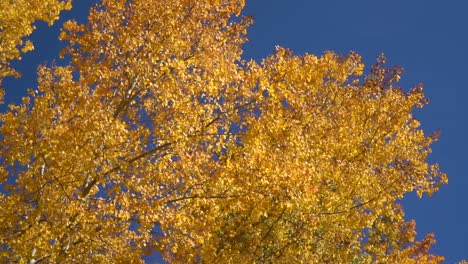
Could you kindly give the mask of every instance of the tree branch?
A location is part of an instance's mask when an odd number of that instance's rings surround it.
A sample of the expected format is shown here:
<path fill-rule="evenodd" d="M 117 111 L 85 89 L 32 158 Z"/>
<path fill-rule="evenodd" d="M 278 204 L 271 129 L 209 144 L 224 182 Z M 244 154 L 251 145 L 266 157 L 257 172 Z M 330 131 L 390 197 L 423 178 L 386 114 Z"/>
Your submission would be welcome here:
<path fill-rule="evenodd" d="M 118 165 L 102 174 L 102 176 L 93 178 L 92 180 L 83 184 L 83 189 L 81 193 L 81 197 L 84 198 L 88 195 L 92 187 L 97 183 L 99 177 L 100 178 L 105 177 L 121 169 L 123 167 L 120 165 Z M 164 144 L 163 144 L 156 147 L 140 154 L 135 157 L 128 160 L 125 161 L 130 164 L 140 159 L 152 154 L 156 152 L 164 149 L 168 147 L 173 143 L 169 142 Z"/>

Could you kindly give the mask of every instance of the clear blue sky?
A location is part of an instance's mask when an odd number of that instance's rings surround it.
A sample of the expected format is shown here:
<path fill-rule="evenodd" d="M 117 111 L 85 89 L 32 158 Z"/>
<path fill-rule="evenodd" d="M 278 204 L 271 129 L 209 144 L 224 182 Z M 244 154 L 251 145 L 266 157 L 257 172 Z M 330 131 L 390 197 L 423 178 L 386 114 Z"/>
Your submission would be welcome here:
<path fill-rule="evenodd" d="M 352 1 L 346 0 L 291 0 L 287 1 L 273 0 L 247 1 L 245 13 L 254 15 L 256 21 L 249 31 L 250 41 L 245 48 L 245 57 L 262 58 L 271 53 L 275 45 L 285 46 L 300 54 L 307 53 L 322 54 L 326 49 L 344 53 L 355 51 L 362 55 L 367 65 L 373 64 L 377 56 L 383 52 L 388 58 L 389 65 L 401 65 L 406 69 L 402 79 L 403 88 L 408 89 L 420 82 L 424 83 L 426 96 L 430 99 L 430 104 L 416 113 L 425 131 L 429 133 L 436 130 L 442 130 L 440 141 L 434 144 L 430 160 L 439 162 L 443 171 L 449 175 L 449 184 L 442 187 L 440 191 L 430 198 L 417 199 L 415 195 L 409 195 L 403 202 L 408 219 L 416 219 L 419 239 L 431 231 L 436 234 L 437 243 L 432 252 L 446 256 L 446 263 L 454 263 L 462 259 L 468 259 L 468 197 L 467 193 L 468 181 L 468 145 L 467 141 L 468 115 L 468 1 L 464 0 L 443 1 L 437 0 L 395 0 L 391 1 L 365 0 Z"/>
<path fill-rule="evenodd" d="M 355 51 L 362 55 L 367 65 L 374 63 L 377 56 L 382 52 L 386 54 L 390 65 L 402 65 L 405 69 L 401 86 L 408 89 L 420 82 L 425 83 L 425 93 L 431 100 L 429 105 L 416 113 L 427 133 L 441 129 L 442 137 L 434 146 L 430 160 L 439 162 L 443 171 L 449 175 L 449 183 L 431 198 L 418 199 L 413 195 L 409 195 L 403 202 L 408 219 L 416 219 L 419 239 L 431 231 L 436 234 L 437 243 L 432 252 L 445 256 L 448 264 L 463 259 L 468 259 L 468 244 L 465 240 L 468 236 L 468 197 L 464 192 L 468 184 L 467 150 L 468 106 L 468 89 L 467 85 L 468 69 L 468 1 L 464 0 L 443 1 L 439 0 L 395 0 L 391 1 L 365 0 L 350 1 L 346 0 L 247 0 L 247 6 L 244 13 L 255 17 L 255 22 L 249 32 L 250 41 L 245 47 L 244 57 L 258 60 L 272 53 L 275 45 L 285 46 L 293 50 L 296 54 L 311 53 L 319 55 L 328 50 L 344 53 Z M 52 29 L 41 23 L 33 36 L 37 50 L 24 56 L 23 60 L 14 65 L 23 72 L 24 78 L 17 80 L 6 79 L 5 84 L 8 102 L 18 101 L 25 93 L 26 88 L 35 86 L 36 68 L 39 63 L 49 63 L 56 59 L 58 51 L 64 45 L 57 42 L 57 38 L 60 26 L 64 19 L 75 17 L 84 22 L 88 8 L 95 0 L 74 0 L 74 11 L 64 13 L 60 22 Z"/>
<path fill-rule="evenodd" d="M 429 160 L 439 162 L 443 171 L 449 175 L 449 183 L 431 198 L 418 199 L 415 195 L 410 195 L 402 201 L 408 218 L 416 220 L 419 239 L 431 231 L 436 234 L 437 243 L 432 252 L 446 256 L 446 263 L 454 263 L 462 259 L 468 259 L 468 166 L 467 161 L 468 95 L 468 1 L 464 0 L 443 1 L 437 0 L 396 0 L 390 1 L 368 0 L 322 0 L 314 1 L 306 0 L 272 1 L 248 1 L 245 13 L 255 15 L 255 22 L 249 33 L 250 42 L 245 49 L 245 57 L 259 59 L 271 53 L 275 45 L 288 47 L 298 54 L 308 53 L 321 54 L 327 49 L 343 53 L 355 51 L 362 55 L 367 65 L 373 64 L 377 56 L 383 52 L 388 58 L 389 65 L 401 65 L 406 69 L 402 79 L 402 86 L 407 89 L 421 82 L 425 84 L 425 92 L 430 101 L 429 105 L 415 113 L 427 133 L 441 129 L 442 135 L 439 141 L 433 145 L 433 152 Z"/>

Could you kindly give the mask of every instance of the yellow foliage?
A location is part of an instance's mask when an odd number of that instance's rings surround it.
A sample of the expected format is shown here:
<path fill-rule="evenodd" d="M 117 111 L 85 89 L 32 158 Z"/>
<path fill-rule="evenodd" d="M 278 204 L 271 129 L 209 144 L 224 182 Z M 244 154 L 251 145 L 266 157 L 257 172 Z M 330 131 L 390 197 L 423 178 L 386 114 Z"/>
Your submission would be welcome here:
<path fill-rule="evenodd" d="M 17 76 L 20 74 L 8 66 L 11 60 L 21 59 L 21 54 L 30 51 L 34 49 L 32 42 L 23 39 L 32 33 L 35 28 L 34 22 L 39 20 L 47 22 L 50 26 L 57 19 L 62 10 L 67 10 L 71 8 L 71 0 L 2 0 L 0 3 L 0 87 L 3 79 L 8 76 Z"/>
<path fill-rule="evenodd" d="M 39 68 L 39 88 L 30 91 L 22 103 L 1 114 L 0 173 L 4 191 L 0 198 L 0 239 L 2 260 L 13 262 L 42 260 L 53 263 L 142 263 L 142 256 L 158 252 L 170 263 L 437 263 L 444 259 L 427 252 L 434 239 L 431 234 L 422 241 L 415 241 L 415 222 L 406 222 L 398 200 L 411 191 L 431 194 L 447 181 L 446 176 L 426 160 L 436 136 L 426 136 L 411 113 L 426 102 L 420 86 L 406 93 L 397 86 L 401 69 L 386 69 L 383 56 L 367 76 L 362 77 L 364 66 L 358 54 L 340 55 L 329 52 L 320 57 L 312 55 L 297 56 L 280 47 L 260 64 L 241 60 L 242 47 L 251 18 L 238 16 L 244 4 L 242 0 L 201 0 L 141 1 L 107 0 L 91 10 L 86 26 L 70 21 L 65 24 L 61 38 L 70 42 L 63 54 L 71 54 L 71 67 Z"/>

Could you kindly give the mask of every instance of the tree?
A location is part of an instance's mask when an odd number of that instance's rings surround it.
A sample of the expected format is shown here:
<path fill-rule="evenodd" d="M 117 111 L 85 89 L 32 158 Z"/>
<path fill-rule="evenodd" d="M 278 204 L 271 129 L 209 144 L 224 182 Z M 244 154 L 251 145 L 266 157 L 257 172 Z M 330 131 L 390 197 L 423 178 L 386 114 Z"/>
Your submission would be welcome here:
<path fill-rule="evenodd" d="M 70 54 L 71 64 L 66 67 L 40 67 L 37 88 L 2 114 L 0 132 L 3 140 L 0 144 L 2 194 L 0 198 L 0 237 L 2 260 L 10 262 L 52 262 L 127 263 L 142 262 L 142 256 L 159 252 L 167 262 L 182 263 L 440 263 L 444 258 L 428 253 L 434 239 L 432 234 L 421 241 L 415 241 L 415 222 L 405 222 L 403 208 L 397 203 L 406 193 L 431 194 L 448 180 L 436 165 L 425 161 L 438 134 L 426 136 L 411 112 L 427 103 L 420 85 L 405 93 L 398 85 L 402 68 L 385 68 L 385 58 L 381 56 L 368 75 L 363 77 L 363 63 L 357 54 L 339 55 L 329 51 L 320 57 L 308 54 L 299 57 L 281 46 L 261 63 L 240 59 L 251 17 L 240 17 L 244 0 L 194 0 L 148 1 L 105 0 L 90 10 L 88 24 L 80 25 L 73 21 L 65 23 L 60 39 L 70 42 L 62 55 Z"/>

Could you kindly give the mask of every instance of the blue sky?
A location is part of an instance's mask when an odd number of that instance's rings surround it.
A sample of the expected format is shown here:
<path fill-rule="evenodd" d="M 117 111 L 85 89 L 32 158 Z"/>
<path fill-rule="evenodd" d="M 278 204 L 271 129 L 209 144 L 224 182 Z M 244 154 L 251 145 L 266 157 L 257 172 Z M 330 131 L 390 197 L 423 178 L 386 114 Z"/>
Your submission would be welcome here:
<path fill-rule="evenodd" d="M 415 195 L 408 195 L 403 202 L 408 219 L 416 219 L 419 239 L 431 231 L 436 234 L 437 243 L 432 252 L 445 256 L 448 264 L 463 259 L 468 259 L 468 225 L 466 224 L 468 215 L 468 196 L 463 194 L 468 184 L 468 167 L 466 163 L 468 145 L 465 133 L 468 127 L 468 89 L 466 80 L 468 76 L 468 1 L 464 0 L 441 1 L 437 0 L 395 0 L 391 1 L 365 0 L 350 1 L 346 0 L 252 0 L 248 0 L 244 14 L 255 16 L 255 22 L 249 32 L 250 41 L 245 47 L 244 59 L 252 58 L 258 60 L 272 53 L 276 45 L 288 47 L 298 54 L 311 53 L 319 55 L 329 49 L 343 54 L 353 50 L 362 55 L 367 66 L 373 64 L 377 56 L 382 52 L 386 54 L 390 66 L 401 65 L 406 69 L 401 83 L 406 90 L 421 82 L 425 83 L 425 94 L 431 99 L 430 104 L 416 113 L 427 133 L 438 130 L 443 131 L 440 140 L 434 144 L 430 161 L 439 162 L 443 171 L 449 175 L 449 184 L 442 187 L 440 191 L 430 198 L 417 199 Z M 32 35 L 37 50 L 25 55 L 22 61 L 15 63 L 16 68 L 23 72 L 23 78 L 18 80 L 5 79 L 8 102 L 18 102 L 27 88 L 35 86 L 36 68 L 39 63 L 49 63 L 58 58 L 58 51 L 64 44 L 58 43 L 57 38 L 60 26 L 63 20 L 74 17 L 83 22 L 88 8 L 94 0 L 75 0 L 73 11 L 64 13 L 61 20 L 53 29 L 49 28 L 43 23 L 38 23 L 38 30 Z"/>
<path fill-rule="evenodd" d="M 368 0 L 323 0 L 313 1 L 307 0 L 271 1 L 248 1 L 244 13 L 254 15 L 255 21 L 249 32 L 250 41 L 245 48 L 245 57 L 259 59 L 271 53 L 276 45 L 288 47 L 298 54 L 308 53 L 321 54 L 326 50 L 344 53 L 354 51 L 362 55 L 366 65 L 372 65 L 379 54 L 383 52 L 387 57 L 389 66 L 400 65 L 405 68 L 401 83 L 404 88 L 408 89 L 421 82 L 425 84 L 425 92 L 430 101 L 429 105 L 415 113 L 427 133 L 440 130 L 442 135 L 439 141 L 433 145 L 433 152 L 429 160 L 439 162 L 443 171 L 449 175 L 449 184 L 442 187 L 440 191 L 430 198 L 419 199 L 413 194 L 406 197 L 403 201 L 407 219 L 416 219 L 419 239 L 431 231 L 436 234 L 437 243 L 432 252 L 446 256 L 446 263 L 454 263 L 462 259 L 468 259 L 468 244 L 465 240 L 468 236 L 468 197 L 465 192 L 468 185 L 467 149 L 468 107 L 468 96 L 467 82 L 468 72 L 468 1 L 462 0 L 443 1 L 437 0 L 396 0 L 390 1 Z"/>

